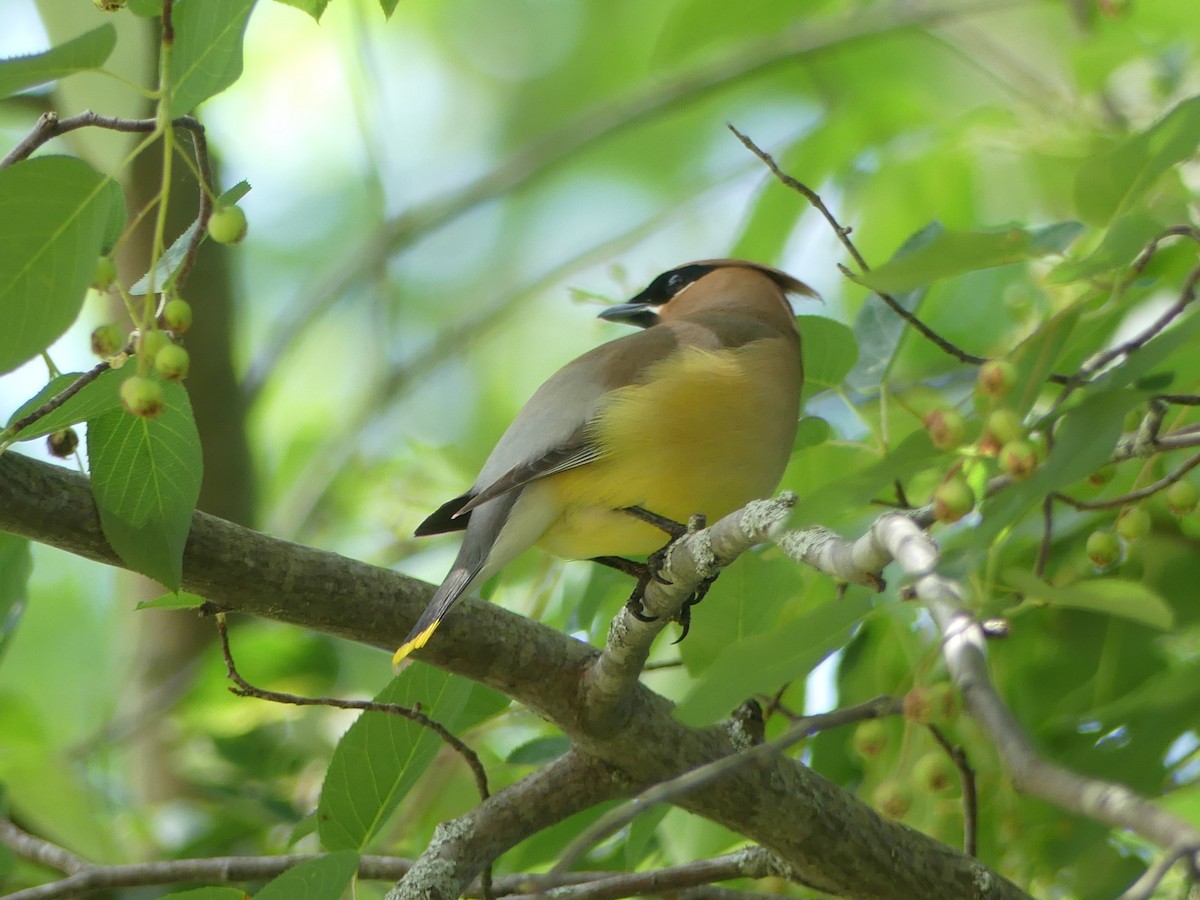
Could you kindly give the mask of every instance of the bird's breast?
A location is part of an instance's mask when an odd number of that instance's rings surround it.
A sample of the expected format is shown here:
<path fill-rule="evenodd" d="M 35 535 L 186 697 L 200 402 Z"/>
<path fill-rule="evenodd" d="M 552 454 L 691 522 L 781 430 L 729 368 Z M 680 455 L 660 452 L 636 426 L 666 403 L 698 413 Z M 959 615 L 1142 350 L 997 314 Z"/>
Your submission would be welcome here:
<path fill-rule="evenodd" d="M 645 555 L 664 545 L 666 535 L 620 511 L 623 507 L 638 506 L 683 523 L 694 513 L 703 513 L 712 521 L 774 489 L 789 459 L 797 423 L 801 377 L 798 349 L 792 341 L 781 338 L 755 341 L 737 348 L 718 350 L 685 348 L 649 368 L 639 383 L 615 390 L 592 426 L 590 436 L 604 452 L 597 461 L 532 483 L 526 490 L 542 493 L 563 512 L 537 542 L 547 551 L 570 559 L 606 555 Z"/>

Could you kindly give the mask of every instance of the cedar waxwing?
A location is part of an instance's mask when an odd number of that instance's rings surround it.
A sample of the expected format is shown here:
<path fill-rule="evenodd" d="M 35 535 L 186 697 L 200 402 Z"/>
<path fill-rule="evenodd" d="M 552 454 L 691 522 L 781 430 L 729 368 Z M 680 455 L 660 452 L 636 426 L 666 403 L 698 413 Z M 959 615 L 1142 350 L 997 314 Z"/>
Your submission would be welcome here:
<path fill-rule="evenodd" d="M 774 490 L 788 461 L 797 425 L 802 381 L 800 338 L 786 293 L 815 295 L 809 287 L 779 270 L 738 259 L 691 262 L 661 275 L 629 302 L 606 309 L 599 317 L 640 326 L 644 330 L 601 345 L 564 366 L 536 391 L 497 443 L 470 490 L 442 505 L 416 529 L 417 536 L 467 530 L 455 563 L 392 661 L 397 664 L 415 649 L 424 646 L 455 602 L 532 545 L 569 559 L 651 554 L 664 545 L 663 531 L 623 511 L 633 506 L 681 523 L 700 512 L 712 521 Z"/>

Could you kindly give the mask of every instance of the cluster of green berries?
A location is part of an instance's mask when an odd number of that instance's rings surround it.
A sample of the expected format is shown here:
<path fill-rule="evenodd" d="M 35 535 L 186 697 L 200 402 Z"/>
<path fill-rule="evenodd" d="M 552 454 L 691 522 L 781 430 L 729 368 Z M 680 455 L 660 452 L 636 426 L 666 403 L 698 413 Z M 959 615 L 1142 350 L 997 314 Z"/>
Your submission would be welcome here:
<path fill-rule="evenodd" d="M 908 779 L 889 777 L 881 781 L 872 792 L 872 800 L 875 806 L 888 817 L 902 819 L 910 810 L 915 799 L 914 789 L 932 795 L 947 793 L 958 783 L 958 776 L 954 765 L 945 752 L 939 749 L 927 752 L 913 763 Z M 904 716 L 907 721 L 919 724 L 948 725 L 959 713 L 959 698 L 949 683 L 942 682 L 926 687 L 916 687 L 906 694 L 903 701 Z M 892 742 L 894 729 L 881 719 L 871 719 L 858 724 L 852 740 L 855 751 L 868 765 L 883 756 Z"/>
<path fill-rule="evenodd" d="M 977 443 L 979 455 L 996 457 L 1002 471 L 1015 480 L 1024 480 L 1032 475 L 1039 463 L 1037 449 L 1027 438 L 1021 418 L 1016 411 L 1003 403 L 1015 386 L 1017 375 L 1014 365 L 1004 360 L 991 360 L 980 367 L 975 388 L 976 394 L 994 406 L 986 417 L 983 431 Z M 956 471 L 944 478 L 933 496 L 935 519 L 947 523 L 958 521 L 975 507 L 977 498 L 964 477 Z M 967 423 L 962 414 L 951 408 L 938 406 L 923 416 L 922 422 L 934 446 L 943 451 L 957 450 L 966 440 Z"/>

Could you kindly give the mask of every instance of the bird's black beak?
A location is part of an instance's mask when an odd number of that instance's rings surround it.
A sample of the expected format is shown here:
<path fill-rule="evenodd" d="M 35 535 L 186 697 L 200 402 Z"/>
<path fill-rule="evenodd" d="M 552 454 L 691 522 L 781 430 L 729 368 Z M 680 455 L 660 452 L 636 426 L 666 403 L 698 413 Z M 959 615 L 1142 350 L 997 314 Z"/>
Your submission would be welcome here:
<path fill-rule="evenodd" d="M 656 306 L 642 302 L 630 302 L 609 307 L 602 311 L 598 317 L 609 321 L 627 323 L 644 329 L 658 323 L 659 318 Z"/>

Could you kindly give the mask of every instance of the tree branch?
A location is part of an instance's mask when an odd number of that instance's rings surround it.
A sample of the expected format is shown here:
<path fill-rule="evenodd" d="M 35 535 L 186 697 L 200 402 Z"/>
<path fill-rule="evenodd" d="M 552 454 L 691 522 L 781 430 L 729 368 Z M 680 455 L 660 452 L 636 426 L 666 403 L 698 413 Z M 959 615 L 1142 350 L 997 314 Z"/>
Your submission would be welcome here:
<path fill-rule="evenodd" d="M 925 898 L 943 893 L 959 897 L 1017 898 L 1025 895 L 982 864 L 922 834 L 880 816 L 865 803 L 790 758 L 779 755 L 739 769 L 679 800 L 679 806 L 737 831 L 782 859 L 802 881 L 828 893 L 879 898 Z M 584 675 L 599 652 L 588 645 L 487 603 L 468 599 L 457 606 L 418 658 L 502 691 L 561 728 L 581 752 L 634 786 L 664 780 L 729 754 L 737 747 L 723 728 L 690 729 L 675 721 L 665 700 L 639 684 L 627 699 L 619 727 L 600 735 L 590 730 L 580 699 Z M 390 651 L 403 638 L 432 593 L 432 587 L 394 572 L 262 535 L 199 512 L 195 514 L 184 558 L 184 586 L 217 606 L 328 632 Z M 69 471 L 10 453 L 0 456 L 0 528 L 107 564 L 121 565 L 103 536 L 86 480 Z M 461 893 L 479 871 L 458 865 L 443 886 Z M 473 859 L 480 867 L 487 854 L 481 851 Z M 486 803 L 502 803 L 503 791 Z"/>

